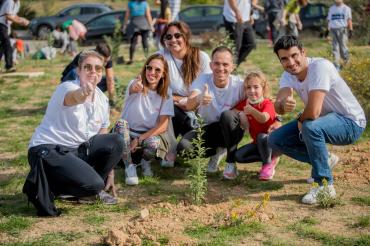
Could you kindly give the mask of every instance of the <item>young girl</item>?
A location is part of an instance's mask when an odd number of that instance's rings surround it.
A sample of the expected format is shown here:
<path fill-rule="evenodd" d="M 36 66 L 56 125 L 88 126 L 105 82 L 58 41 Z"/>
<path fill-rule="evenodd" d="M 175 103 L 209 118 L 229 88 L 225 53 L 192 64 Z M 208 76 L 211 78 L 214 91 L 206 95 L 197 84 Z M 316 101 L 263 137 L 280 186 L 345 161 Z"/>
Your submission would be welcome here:
<path fill-rule="evenodd" d="M 267 134 L 274 129 L 276 122 L 275 124 L 276 115 L 273 103 L 268 97 L 269 93 L 269 88 L 267 80 L 262 72 L 256 71 L 258 72 L 252 72 L 248 74 L 244 82 L 245 93 L 247 98 L 239 103 L 234 109 L 240 110 L 239 114 L 242 128 L 248 131 L 253 140 L 253 142 L 246 145 L 237 150 L 235 154 L 235 160 L 240 163 L 246 163 L 258 161 L 262 161 L 263 165 L 258 176 L 260 180 L 269 180 L 273 178 L 278 159 L 276 156 L 272 155 L 272 151 L 267 145 Z"/>
<path fill-rule="evenodd" d="M 150 163 L 152 159 L 157 157 L 163 160 L 168 151 L 168 138 L 166 132 L 170 118 L 174 115 L 173 102 L 172 98 L 168 93 L 169 80 L 168 77 L 168 66 L 166 61 L 162 55 L 154 54 L 149 57 L 145 63 L 140 76 L 136 79 L 130 82 L 126 93 L 125 102 L 121 118 L 116 124 L 113 131 L 119 133 L 124 137 L 126 146 L 129 146 L 129 153 L 124 153 L 122 158 L 125 162 L 126 184 L 131 185 L 138 185 L 138 179 L 136 171 L 136 167 L 140 162 L 144 176 L 153 176 Z"/>

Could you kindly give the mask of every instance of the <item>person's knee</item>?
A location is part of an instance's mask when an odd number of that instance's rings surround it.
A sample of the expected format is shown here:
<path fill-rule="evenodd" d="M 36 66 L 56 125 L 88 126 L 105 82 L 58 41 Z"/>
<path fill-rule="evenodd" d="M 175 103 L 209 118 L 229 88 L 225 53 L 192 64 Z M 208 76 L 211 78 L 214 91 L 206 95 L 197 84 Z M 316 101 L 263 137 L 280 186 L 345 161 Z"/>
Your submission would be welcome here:
<path fill-rule="evenodd" d="M 301 132 L 304 139 L 305 137 L 306 136 L 315 135 L 319 134 L 319 129 L 318 121 L 312 120 L 314 121 L 308 120 L 304 121 L 302 124 Z"/>
<path fill-rule="evenodd" d="M 125 146 L 126 146 L 124 140 L 123 136 L 121 136 L 121 135 L 117 133 L 110 134 L 111 136 L 111 142 L 115 148 L 117 152 L 122 154 L 123 151 Z"/>
<path fill-rule="evenodd" d="M 237 119 L 239 119 L 237 113 L 235 111 L 231 110 L 227 110 L 223 112 L 222 111 L 220 118 L 221 125 L 222 124 L 229 124 Z"/>
<path fill-rule="evenodd" d="M 82 188 L 85 192 L 84 192 L 86 196 L 98 194 L 101 190 L 102 191 L 105 185 L 103 179 L 98 176 L 93 179 L 89 180 L 90 181 L 82 185 L 81 189 Z"/>
<path fill-rule="evenodd" d="M 267 139 L 267 143 L 268 147 L 269 147 L 273 150 L 275 151 L 279 151 L 281 149 L 280 145 L 281 141 L 281 139 L 279 139 L 278 133 L 277 135 L 275 130 L 274 132 L 271 133 Z"/>

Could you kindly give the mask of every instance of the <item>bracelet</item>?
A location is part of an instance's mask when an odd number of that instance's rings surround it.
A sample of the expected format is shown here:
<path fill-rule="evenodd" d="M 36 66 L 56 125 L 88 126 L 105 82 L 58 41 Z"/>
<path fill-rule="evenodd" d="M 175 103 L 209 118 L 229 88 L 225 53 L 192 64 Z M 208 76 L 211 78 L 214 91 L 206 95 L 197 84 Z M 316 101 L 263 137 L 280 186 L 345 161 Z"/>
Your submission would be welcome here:
<path fill-rule="evenodd" d="M 302 112 L 299 112 L 296 117 L 296 120 L 300 122 L 301 123 L 303 123 L 300 118 L 302 116 Z"/>
<path fill-rule="evenodd" d="M 283 122 L 283 117 L 279 115 L 278 114 L 275 118 L 275 121 L 279 122 Z"/>

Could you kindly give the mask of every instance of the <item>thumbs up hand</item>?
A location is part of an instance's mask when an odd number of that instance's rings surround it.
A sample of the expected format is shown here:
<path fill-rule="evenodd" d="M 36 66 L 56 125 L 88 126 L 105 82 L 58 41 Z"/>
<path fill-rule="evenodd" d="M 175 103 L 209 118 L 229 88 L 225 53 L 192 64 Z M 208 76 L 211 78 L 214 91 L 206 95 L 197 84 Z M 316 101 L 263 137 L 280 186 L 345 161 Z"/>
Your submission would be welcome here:
<path fill-rule="evenodd" d="M 83 96 L 83 97 L 87 97 L 92 95 L 95 89 L 93 84 L 91 83 L 93 82 L 88 81 L 84 83 L 81 83 L 81 85 L 80 89 Z"/>
<path fill-rule="evenodd" d="M 252 114 L 253 110 L 254 112 L 255 110 L 249 103 L 247 99 L 246 105 L 243 110 L 246 115 L 248 115 Z"/>
<path fill-rule="evenodd" d="M 204 89 L 202 93 L 202 99 L 201 101 L 202 105 L 208 105 L 213 99 L 213 98 L 209 91 L 208 84 L 205 84 L 204 87 Z"/>
<path fill-rule="evenodd" d="M 131 86 L 132 91 L 130 92 L 134 93 L 138 93 L 142 91 L 143 89 L 142 79 L 140 75 L 135 79 L 135 81 Z"/>
<path fill-rule="evenodd" d="M 294 111 L 294 110 L 296 106 L 296 101 L 293 97 L 293 90 L 294 89 L 290 88 L 290 94 L 289 96 L 285 98 L 283 106 L 284 112 L 290 112 Z"/>

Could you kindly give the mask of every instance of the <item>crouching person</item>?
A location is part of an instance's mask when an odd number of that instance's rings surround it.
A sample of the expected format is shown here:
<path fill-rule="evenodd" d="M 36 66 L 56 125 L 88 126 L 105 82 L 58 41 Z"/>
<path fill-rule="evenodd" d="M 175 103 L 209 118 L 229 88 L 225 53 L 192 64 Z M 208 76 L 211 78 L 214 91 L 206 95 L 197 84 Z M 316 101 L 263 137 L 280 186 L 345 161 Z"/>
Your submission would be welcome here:
<path fill-rule="evenodd" d="M 296 104 L 293 94 L 294 89 L 305 105 L 303 111 L 296 119 L 272 132 L 267 142 L 274 151 L 287 155 L 291 158 L 312 164 L 312 177 L 319 186 L 311 189 L 303 198 L 302 202 L 308 204 L 316 204 L 319 191 L 323 189 L 323 179 L 327 180 L 330 195 L 334 198 L 336 194 L 333 184 L 332 168 L 339 159 L 328 154 L 327 143 L 335 145 L 346 145 L 354 143 L 362 134 L 366 125 L 365 113 L 345 82 L 331 62 L 322 58 L 312 58 L 306 57 L 306 52 L 299 40 L 293 36 L 283 36 L 274 44 L 274 51 L 277 55 L 285 71 L 280 79 L 280 89 L 276 98 L 275 107 L 276 112 L 282 114 L 294 111 Z"/>
<path fill-rule="evenodd" d="M 169 149 L 169 142 L 167 134 L 167 129 L 169 121 L 174 114 L 173 100 L 168 91 L 169 82 L 168 75 L 168 66 L 166 61 L 162 55 L 158 54 L 154 54 L 147 59 L 143 68 L 140 76 L 130 82 L 126 93 L 125 102 L 121 118 L 116 124 L 113 131 L 121 134 L 125 140 L 125 145 L 129 147 L 129 151 L 123 154 L 122 158 L 125 165 L 125 182 L 129 185 L 138 185 L 138 180 L 136 168 L 140 164 L 143 171 L 143 176 L 154 176 L 151 167 L 151 160 L 157 158 L 164 159 Z"/>
<path fill-rule="evenodd" d="M 80 79 L 64 82 L 57 87 L 49 102 L 45 115 L 41 123 L 36 129 L 29 144 L 28 159 L 31 167 L 31 171 L 27 178 L 23 191 L 27 194 L 30 201 L 34 203 L 39 215 L 55 215 L 59 214 L 53 203 L 54 195 L 70 195 L 80 198 L 92 196 L 107 204 L 115 204 L 118 200 L 103 190 L 107 186 L 114 186 L 113 179 L 107 177 L 113 174 L 113 168 L 120 160 L 123 150 L 123 138 L 118 134 L 106 134 L 109 126 L 109 110 L 108 99 L 96 85 L 101 80 L 103 69 L 104 58 L 97 51 L 89 50 L 81 53 L 78 64 L 77 72 Z"/>

